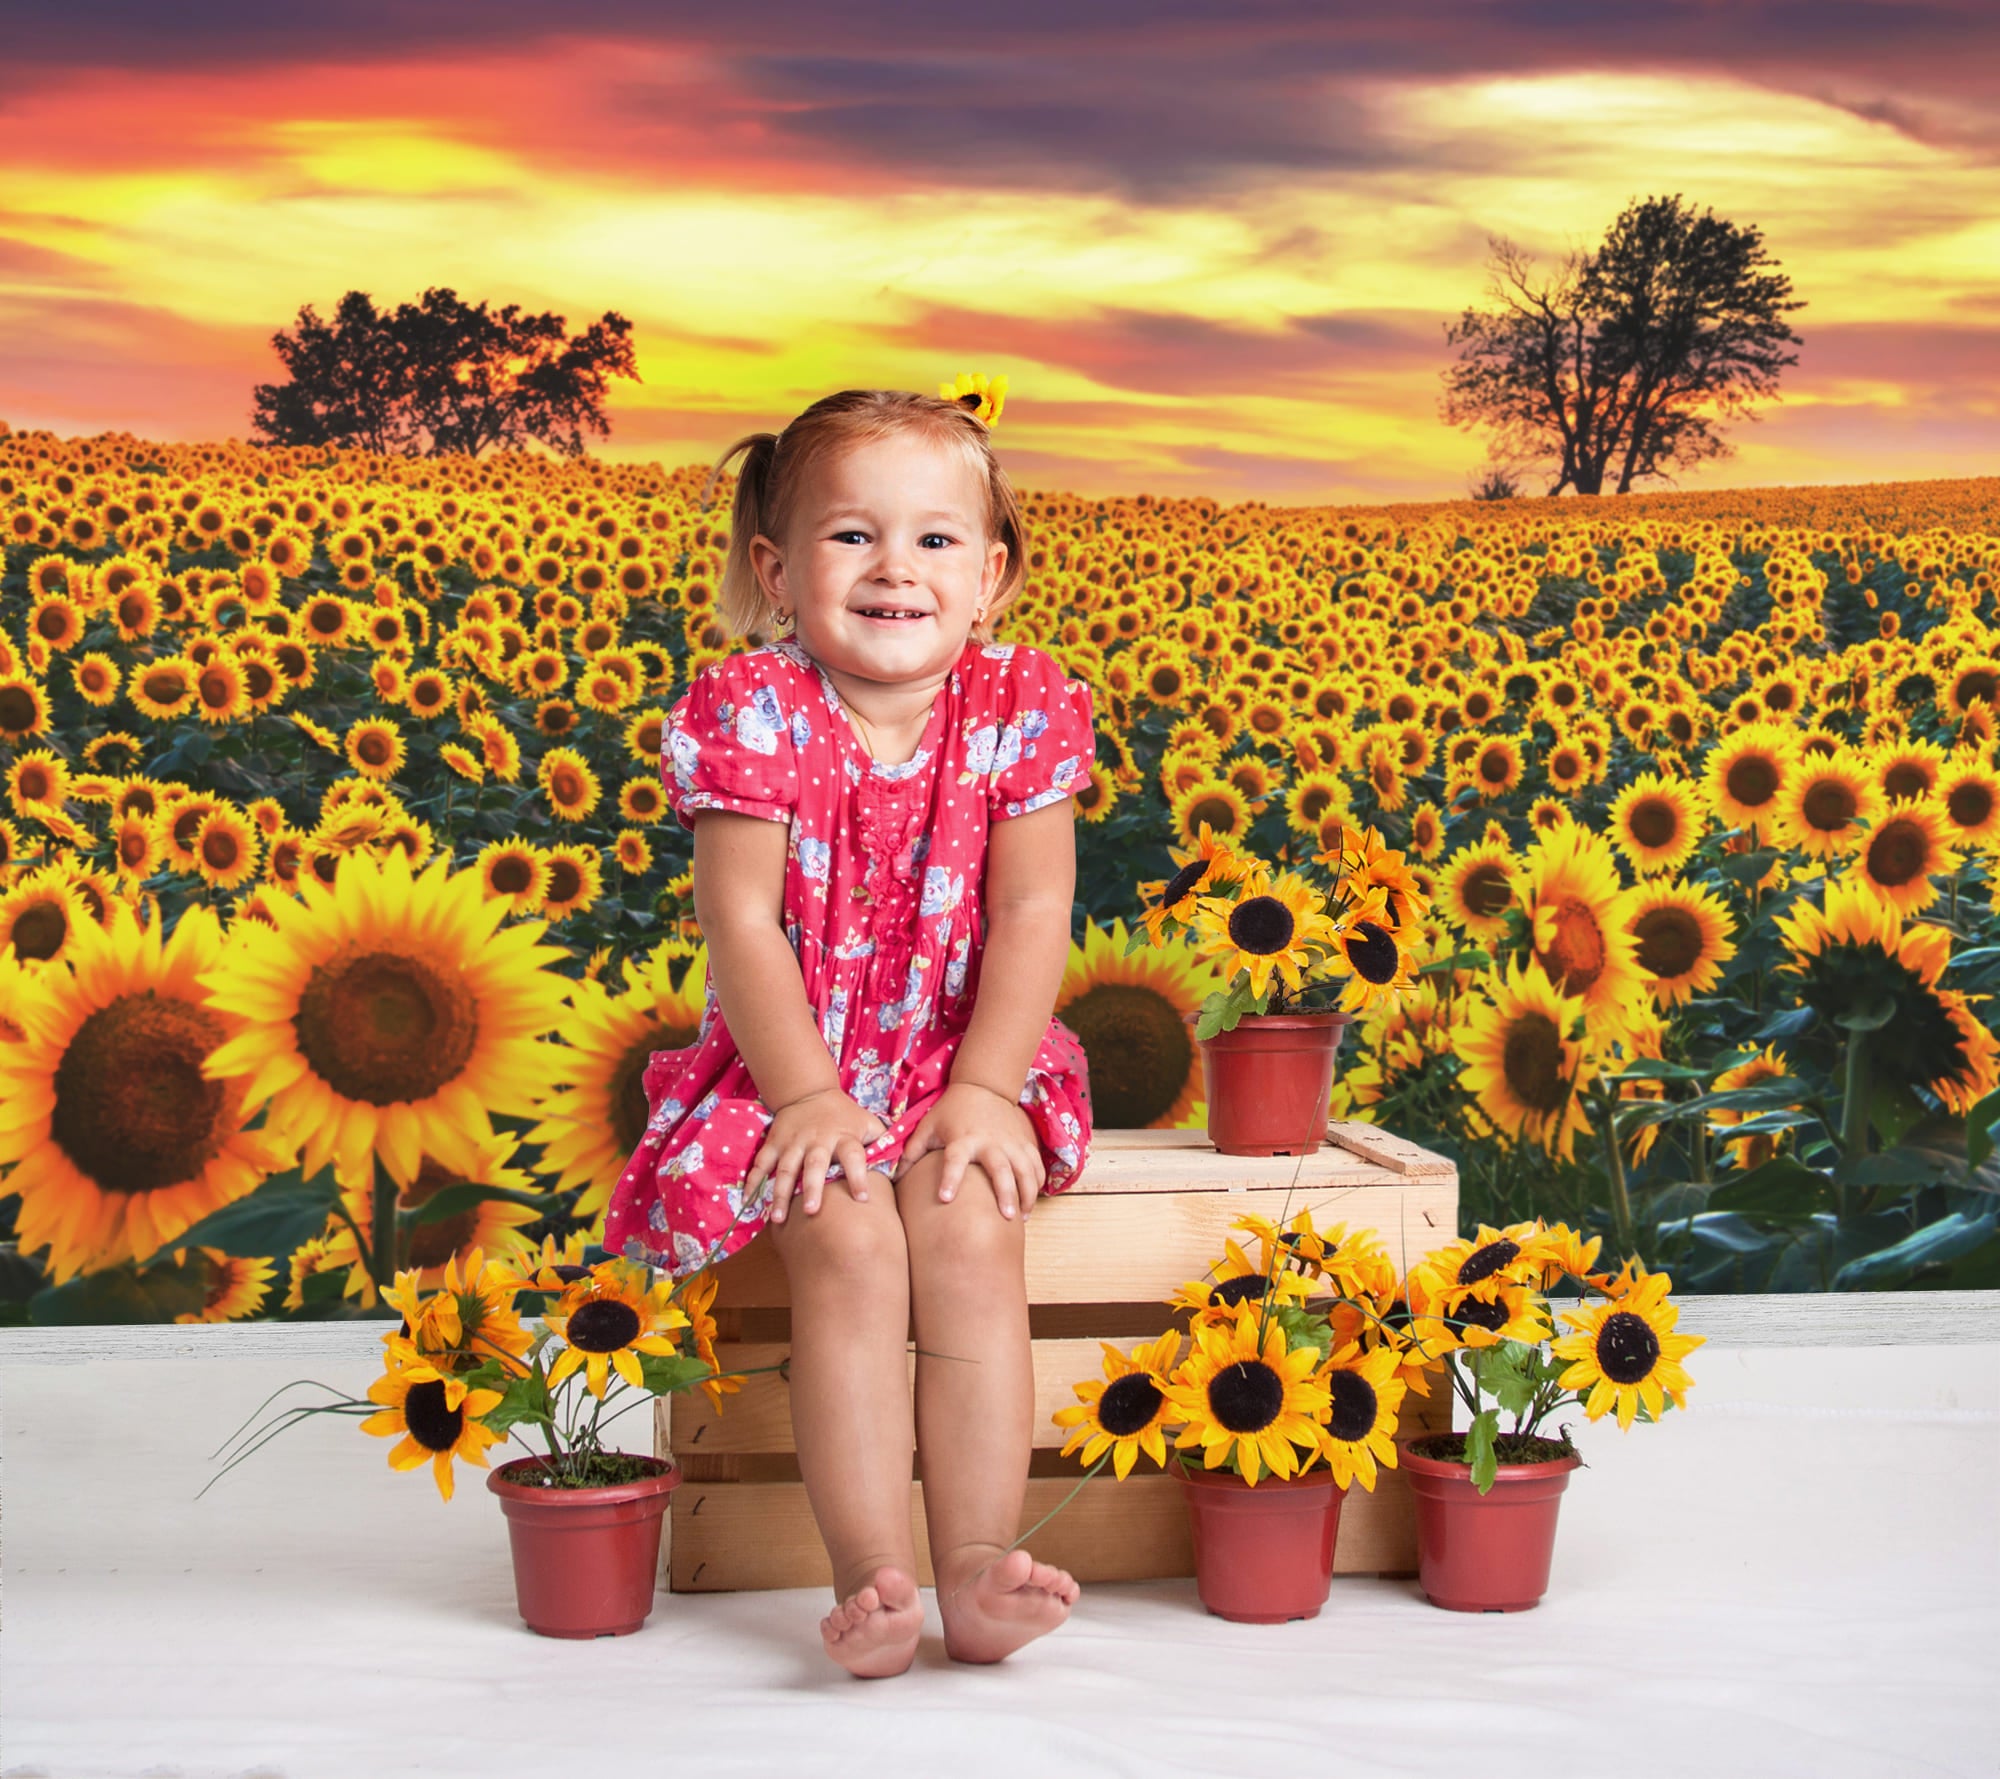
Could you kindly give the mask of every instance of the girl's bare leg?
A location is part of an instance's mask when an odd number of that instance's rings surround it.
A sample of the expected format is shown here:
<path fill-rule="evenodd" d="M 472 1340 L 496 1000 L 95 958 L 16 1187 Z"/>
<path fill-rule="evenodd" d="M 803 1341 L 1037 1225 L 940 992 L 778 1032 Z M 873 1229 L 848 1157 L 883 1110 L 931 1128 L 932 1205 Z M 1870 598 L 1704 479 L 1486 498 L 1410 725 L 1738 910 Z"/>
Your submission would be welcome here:
<path fill-rule="evenodd" d="M 841 1180 L 827 1182 L 817 1211 L 806 1212 L 802 1193 L 792 1198 L 787 1217 L 767 1227 L 787 1271 L 791 1304 L 790 1399 L 801 1475 L 832 1565 L 837 1605 L 820 1624 L 827 1654 L 861 1678 L 902 1674 L 914 1659 L 923 1622 L 910 1513 L 913 1415 L 908 1373 L 909 1269 L 905 1237 L 889 1176 L 871 1172 L 868 1200 L 857 1203 Z"/>
<path fill-rule="evenodd" d="M 1034 1420 L 1034 1384 L 1024 1276 L 1024 1219 L 1003 1217 L 986 1170 L 971 1163 L 952 1202 L 940 1203 L 936 1195 L 945 1155 L 933 1149 L 910 1165 L 894 1188 L 908 1247 L 908 1271 L 917 1342 L 915 1420 L 931 1551 L 947 1651 L 957 1661 L 994 1662 L 1062 1623 L 1081 1590 L 1069 1573 L 1007 1548 L 1020 1535 Z"/>

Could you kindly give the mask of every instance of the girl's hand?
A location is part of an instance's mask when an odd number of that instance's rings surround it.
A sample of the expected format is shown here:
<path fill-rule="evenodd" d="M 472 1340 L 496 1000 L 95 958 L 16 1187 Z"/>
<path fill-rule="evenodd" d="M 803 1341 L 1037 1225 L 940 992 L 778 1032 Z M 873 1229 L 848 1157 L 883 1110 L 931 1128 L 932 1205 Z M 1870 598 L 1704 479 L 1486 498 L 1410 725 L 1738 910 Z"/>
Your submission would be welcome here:
<path fill-rule="evenodd" d="M 783 1223 L 793 1192 L 800 1192 L 807 1215 L 818 1213 L 826 1184 L 828 1161 L 838 1159 L 850 1194 L 856 1201 L 866 1201 L 868 1169 L 864 1146 L 887 1132 L 888 1126 L 878 1115 L 863 1108 L 843 1090 L 834 1088 L 812 1092 L 777 1109 L 742 1184 L 746 1199 L 754 1194 L 760 1181 L 768 1172 L 772 1188 L 771 1222 Z"/>
<path fill-rule="evenodd" d="M 1002 1215 L 1012 1218 L 1018 1208 L 1025 1216 L 1045 1183 L 1045 1171 L 1033 1125 L 1022 1107 L 995 1091 L 977 1084 L 952 1082 L 918 1125 L 904 1147 L 897 1178 L 930 1149 L 942 1149 L 946 1157 L 939 1181 L 939 1202 L 951 1200 L 969 1163 L 978 1162 L 991 1177 Z"/>

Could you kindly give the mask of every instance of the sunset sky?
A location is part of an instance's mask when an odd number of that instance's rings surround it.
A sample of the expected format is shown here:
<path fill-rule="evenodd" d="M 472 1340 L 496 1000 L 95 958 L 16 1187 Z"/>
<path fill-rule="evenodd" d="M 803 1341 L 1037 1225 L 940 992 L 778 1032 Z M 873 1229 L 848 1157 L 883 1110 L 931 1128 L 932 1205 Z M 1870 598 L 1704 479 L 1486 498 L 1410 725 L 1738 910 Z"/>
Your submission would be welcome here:
<path fill-rule="evenodd" d="M 1628 201 L 1671 193 L 1761 233 L 1807 306 L 1787 318 L 1805 344 L 1761 420 L 1727 425 L 1738 453 L 1685 478 L 1691 488 L 1991 474 L 2000 446 L 2000 6 L 1964 3 L 1422 4 L 1352 10 L 1320 0 L 1028 0 L 993 6 L 773 0 L 738 9 L 592 1 L 287 6 L 83 0 L 0 24 L 0 419 L 67 435 L 119 430 L 172 440 L 248 437 L 252 386 L 282 375 L 269 341 L 308 302 L 325 318 L 355 286 L 391 307 L 433 286 L 564 315 L 573 331 L 610 309 L 632 319 L 642 382 L 613 384 L 608 458 L 707 463 L 729 442 L 844 386 L 934 387 L 963 369 L 1007 374 L 1010 400 L 994 439 L 1020 487 L 1307 503 L 1462 496 L 1485 444 L 1438 418 L 1447 322 L 1481 300 L 1490 236 L 1511 237 L 1551 271 L 1569 247 L 1593 247 Z"/>

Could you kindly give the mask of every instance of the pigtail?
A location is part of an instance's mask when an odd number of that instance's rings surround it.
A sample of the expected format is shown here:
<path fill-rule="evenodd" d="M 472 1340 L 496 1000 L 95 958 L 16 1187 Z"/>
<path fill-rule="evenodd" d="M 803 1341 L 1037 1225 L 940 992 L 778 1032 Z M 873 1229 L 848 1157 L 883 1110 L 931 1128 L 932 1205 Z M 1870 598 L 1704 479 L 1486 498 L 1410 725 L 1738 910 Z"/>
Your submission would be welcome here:
<path fill-rule="evenodd" d="M 749 434 L 731 444 L 715 462 L 700 499 L 705 511 L 713 489 L 725 465 L 739 451 L 745 452 L 736 483 L 730 521 L 730 540 L 717 594 L 717 615 L 732 632 L 760 643 L 771 639 L 772 615 L 757 576 L 750 552 L 751 539 L 760 534 L 770 535 L 770 483 L 780 435 L 766 431 Z"/>

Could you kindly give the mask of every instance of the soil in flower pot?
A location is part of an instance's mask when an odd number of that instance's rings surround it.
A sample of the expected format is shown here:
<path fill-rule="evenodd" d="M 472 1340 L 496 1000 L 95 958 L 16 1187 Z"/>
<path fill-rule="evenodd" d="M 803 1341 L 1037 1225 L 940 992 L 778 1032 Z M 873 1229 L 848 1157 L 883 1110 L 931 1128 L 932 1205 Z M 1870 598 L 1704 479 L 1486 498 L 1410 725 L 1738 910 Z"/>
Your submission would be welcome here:
<path fill-rule="evenodd" d="M 1317 1616 L 1329 1595 L 1338 1524 L 1345 1493 L 1324 1465 L 1289 1479 L 1266 1474 L 1253 1487 L 1235 1472 L 1175 1462 L 1187 1506 L 1199 1597 L 1209 1613 L 1239 1623 L 1278 1623 Z"/>
<path fill-rule="evenodd" d="M 1561 1497 L 1581 1457 L 1565 1442 L 1505 1433 L 1495 1441 L 1499 1464 L 1493 1488 L 1483 1497 L 1472 1482 L 1463 1433 L 1436 1433 L 1404 1444 L 1400 1464 L 1415 1504 L 1420 1586 L 1434 1605 L 1453 1611 L 1524 1611 L 1538 1604 L 1547 1590 Z"/>
<path fill-rule="evenodd" d="M 488 1473 L 487 1486 L 498 1497 L 507 1520 L 520 1615 L 532 1631 L 551 1637 L 578 1638 L 631 1634 L 642 1626 L 653 1607 L 664 1513 L 682 1472 L 672 1462 L 638 1454 L 606 1453 L 607 1467 L 626 1480 L 578 1488 L 548 1485 L 549 1469 L 537 1458 L 516 1459 Z"/>
<path fill-rule="evenodd" d="M 1300 1013 L 1245 1015 L 1234 1028 L 1197 1041 L 1203 1060 L 1208 1134 L 1219 1153 L 1255 1156 L 1306 1155 L 1318 1150 L 1325 1138 L 1336 1055 L 1350 1016 L 1334 1010 Z M 1191 1028 L 1198 1022 L 1198 1013 L 1184 1016 Z"/>

